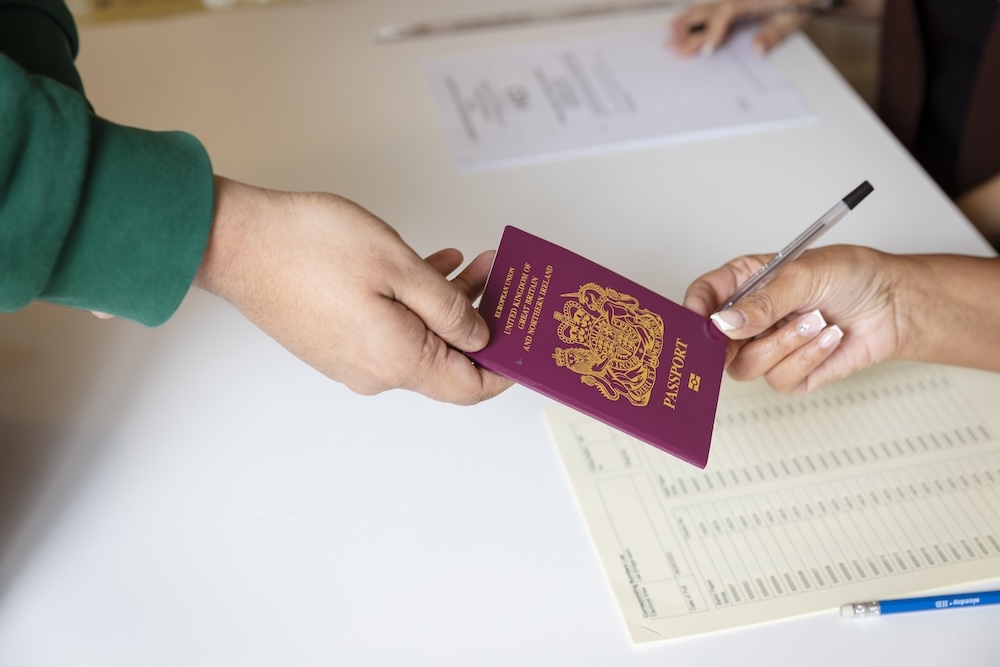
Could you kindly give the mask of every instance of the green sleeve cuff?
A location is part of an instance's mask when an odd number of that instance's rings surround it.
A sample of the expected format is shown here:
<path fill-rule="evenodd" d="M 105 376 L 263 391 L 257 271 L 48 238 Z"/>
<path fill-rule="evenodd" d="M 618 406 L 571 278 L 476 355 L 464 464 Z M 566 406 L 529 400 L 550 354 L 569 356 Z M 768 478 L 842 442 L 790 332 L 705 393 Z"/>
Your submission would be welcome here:
<path fill-rule="evenodd" d="M 80 202 L 76 222 L 68 236 L 58 264 L 39 298 L 50 302 L 105 312 L 155 327 L 168 319 L 182 302 L 201 263 L 210 232 L 214 210 L 214 183 L 209 157 L 197 139 L 182 132 L 151 132 L 119 125 L 91 116 L 91 152 L 85 193 Z"/>
<path fill-rule="evenodd" d="M 0 54 L 0 122 L 4 139 L 0 143 L 0 310 L 13 311 L 36 299 L 116 315 L 154 326 L 166 320 L 180 304 L 200 264 L 209 235 L 214 212 L 214 180 L 208 156 L 198 140 L 179 132 L 152 132 L 121 126 L 96 117 L 81 94 L 46 77 L 31 75 L 8 58 Z"/>

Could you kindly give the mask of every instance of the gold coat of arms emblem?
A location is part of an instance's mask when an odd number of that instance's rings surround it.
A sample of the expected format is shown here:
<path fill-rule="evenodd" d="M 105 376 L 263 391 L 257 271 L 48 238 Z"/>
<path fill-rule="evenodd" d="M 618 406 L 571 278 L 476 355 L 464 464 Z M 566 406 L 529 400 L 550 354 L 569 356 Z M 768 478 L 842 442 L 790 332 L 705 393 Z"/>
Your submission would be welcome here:
<path fill-rule="evenodd" d="M 582 383 L 595 387 L 606 399 L 617 400 L 623 396 L 635 406 L 647 406 L 651 397 L 664 338 L 664 324 L 661 316 L 641 306 L 636 298 L 613 289 L 601 287 L 595 283 L 588 283 L 581 286 L 578 292 L 561 295 L 566 301 L 561 312 L 554 312 L 554 317 L 558 322 L 558 337 L 570 347 L 557 347 L 553 354 L 556 364 L 579 374 Z"/>

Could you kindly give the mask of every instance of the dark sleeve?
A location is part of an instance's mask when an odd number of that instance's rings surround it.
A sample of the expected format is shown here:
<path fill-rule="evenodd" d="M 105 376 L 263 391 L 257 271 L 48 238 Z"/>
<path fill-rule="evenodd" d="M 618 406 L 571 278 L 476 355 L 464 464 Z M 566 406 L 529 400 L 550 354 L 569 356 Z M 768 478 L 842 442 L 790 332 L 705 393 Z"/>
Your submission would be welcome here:
<path fill-rule="evenodd" d="M 211 226 L 214 204 L 213 176 L 208 156 L 196 138 L 180 132 L 151 132 L 114 124 L 95 115 L 85 98 L 73 62 L 77 46 L 72 19 L 62 2 L 0 0 L 0 275 L 0 310 L 13 311 L 36 299 L 118 315 L 153 326 L 163 322 L 178 308 L 200 264 Z"/>

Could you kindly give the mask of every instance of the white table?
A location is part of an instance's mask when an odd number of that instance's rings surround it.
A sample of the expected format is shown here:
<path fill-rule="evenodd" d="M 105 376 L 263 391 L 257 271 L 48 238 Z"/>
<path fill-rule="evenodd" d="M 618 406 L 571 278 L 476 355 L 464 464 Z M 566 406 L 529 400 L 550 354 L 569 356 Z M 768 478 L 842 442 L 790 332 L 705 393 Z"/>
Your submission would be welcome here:
<path fill-rule="evenodd" d="M 18 505 L 5 508 L 22 526 L 0 532 L 0 665 L 22 666 L 423 665 L 829 665 L 892 661 L 901 664 L 988 664 L 996 659 L 998 615 L 989 608 L 848 623 L 833 612 L 719 634 L 635 647 L 631 644 L 540 414 L 547 400 L 519 386 L 475 409 L 441 405 L 404 391 L 360 398 L 302 364 L 216 298 L 193 292 L 173 320 L 156 331 L 39 304 L 0 319 L 0 466 L 22 482 Z M 539 41 L 641 29 L 665 20 L 663 12 L 379 45 L 369 35 L 380 24 L 496 8 L 500 2 L 335 0 L 324 2 L 83 28 L 80 69 L 92 101 L 101 114 L 129 125 L 191 131 L 205 142 L 220 174 L 275 188 L 328 190 L 353 198 L 390 222 L 423 254 L 452 244 L 469 254 L 495 245 L 504 224 L 514 223 L 571 248 L 677 300 L 693 277 L 740 253 L 774 250 L 863 178 L 877 186 L 863 217 L 846 221 L 823 241 L 866 244 L 889 250 L 990 253 L 989 249 L 808 41 L 796 37 L 774 53 L 774 60 L 806 97 L 820 122 L 788 130 L 470 174 L 452 167 L 418 63 L 426 57 Z"/>

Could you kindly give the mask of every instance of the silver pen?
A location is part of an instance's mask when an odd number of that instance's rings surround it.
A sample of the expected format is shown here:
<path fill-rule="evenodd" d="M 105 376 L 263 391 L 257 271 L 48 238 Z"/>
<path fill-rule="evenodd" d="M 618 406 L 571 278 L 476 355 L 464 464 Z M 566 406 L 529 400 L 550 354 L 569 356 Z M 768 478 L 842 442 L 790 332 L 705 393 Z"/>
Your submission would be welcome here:
<path fill-rule="evenodd" d="M 381 42 L 393 41 L 433 35 L 512 26 L 559 20 L 600 16 L 626 12 L 658 9 L 679 6 L 685 0 L 631 0 L 564 7 L 543 8 L 461 18 L 382 26 L 373 31 L 375 40 Z"/>
<path fill-rule="evenodd" d="M 751 292 L 765 285 L 784 265 L 800 256 L 804 251 L 859 204 L 874 189 L 868 181 L 865 181 L 841 200 L 759 269 L 752 276 L 739 286 L 716 313 L 731 307 L 739 300 Z"/>

